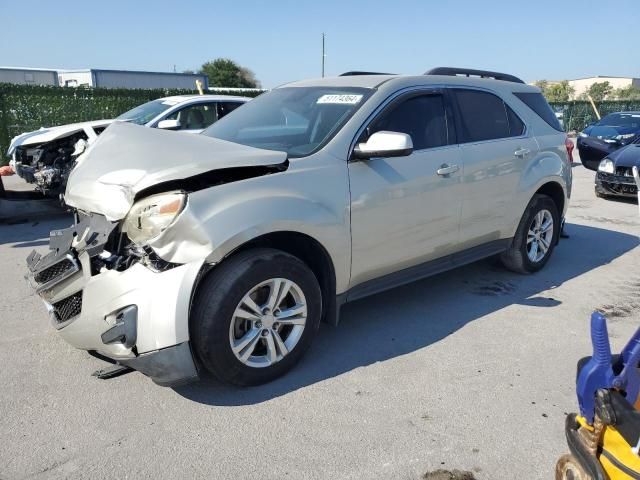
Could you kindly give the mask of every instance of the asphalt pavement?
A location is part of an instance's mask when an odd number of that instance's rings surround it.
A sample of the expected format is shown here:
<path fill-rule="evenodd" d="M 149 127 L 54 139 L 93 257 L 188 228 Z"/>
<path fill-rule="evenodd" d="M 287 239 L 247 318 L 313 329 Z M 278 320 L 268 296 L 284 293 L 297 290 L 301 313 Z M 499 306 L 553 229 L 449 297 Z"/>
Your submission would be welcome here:
<path fill-rule="evenodd" d="M 574 192 L 565 227 L 570 239 L 562 239 L 546 269 L 532 276 L 513 274 L 487 260 L 347 305 L 336 328 L 324 324 L 311 350 L 294 371 L 269 385 L 240 389 L 208 381 L 173 389 L 159 387 L 137 372 L 109 380 L 98 380 L 90 374 L 106 364 L 65 344 L 50 325 L 43 305 L 24 281 L 25 258 L 32 248 L 46 250 L 48 232 L 71 222 L 63 215 L 0 227 L 0 479 L 48 478 L 379 479 L 417 479 L 436 469 L 469 470 L 480 480 L 550 479 L 556 459 L 567 450 L 563 429 L 566 414 L 577 409 L 574 387 L 576 360 L 590 353 L 589 316 L 596 307 L 608 314 L 614 349 L 620 349 L 640 322 L 640 263 L 638 206 L 633 202 L 604 200 L 593 196 L 593 173 L 576 164 Z"/>

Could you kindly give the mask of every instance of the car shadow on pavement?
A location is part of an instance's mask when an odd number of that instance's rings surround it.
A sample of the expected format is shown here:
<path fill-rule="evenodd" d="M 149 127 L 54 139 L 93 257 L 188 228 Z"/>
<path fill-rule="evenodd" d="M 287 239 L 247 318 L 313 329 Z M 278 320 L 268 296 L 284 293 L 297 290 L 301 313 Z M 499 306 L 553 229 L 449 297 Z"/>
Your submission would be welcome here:
<path fill-rule="evenodd" d="M 5 244 L 14 244 L 11 248 L 30 247 L 38 247 L 48 245 L 49 241 L 49 234 L 51 230 L 66 228 L 73 224 L 73 220 L 71 216 L 66 214 L 62 214 L 58 216 L 51 216 L 44 219 L 27 220 L 7 223 L 0 223 L 0 245 Z"/>
<path fill-rule="evenodd" d="M 624 197 L 608 196 L 603 199 L 603 200 L 613 202 L 631 204 L 637 204 L 638 200 L 637 196 L 635 197 Z"/>
<path fill-rule="evenodd" d="M 348 304 L 342 309 L 340 325 L 336 328 L 323 324 L 310 350 L 296 368 L 276 381 L 258 387 L 242 388 L 224 385 L 212 378 L 174 389 L 179 395 L 196 402 L 212 405 L 234 406 L 260 403 L 358 368 L 397 357 L 426 347 L 444 338 L 473 321 L 512 304 L 520 304 L 551 309 L 561 303 L 546 292 L 569 280 L 610 262 L 637 246 L 640 242 L 636 236 L 605 229 L 568 223 L 566 230 L 571 238 L 561 240 L 552 258 L 543 270 L 533 275 L 525 276 L 506 271 L 493 260 L 483 261 Z"/>

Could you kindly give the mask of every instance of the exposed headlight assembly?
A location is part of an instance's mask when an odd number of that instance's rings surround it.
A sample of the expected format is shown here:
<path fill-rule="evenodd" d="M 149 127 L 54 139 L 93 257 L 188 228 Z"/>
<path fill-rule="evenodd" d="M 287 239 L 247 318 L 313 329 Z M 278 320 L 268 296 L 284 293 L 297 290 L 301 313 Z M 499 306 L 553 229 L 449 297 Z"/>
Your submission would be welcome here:
<path fill-rule="evenodd" d="M 134 243 L 142 246 L 146 245 L 152 240 L 157 237 L 170 226 L 184 208 L 187 200 L 187 194 L 180 192 L 169 192 L 148 197 L 136 202 L 131 208 L 124 221 L 123 230 Z"/>
<path fill-rule="evenodd" d="M 608 158 L 604 158 L 600 163 L 598 169 L 598 171 L 605 173 L 613 174 L 614 172 L 614 165 L 613 161 Z"/>
<path fill-rule="evenodd" d="M 581 132 L 577 135 L 580 135 L 578 136 L 584 138 L 588 137 L 588 133 L 587 135 L 585 132 Z"/>

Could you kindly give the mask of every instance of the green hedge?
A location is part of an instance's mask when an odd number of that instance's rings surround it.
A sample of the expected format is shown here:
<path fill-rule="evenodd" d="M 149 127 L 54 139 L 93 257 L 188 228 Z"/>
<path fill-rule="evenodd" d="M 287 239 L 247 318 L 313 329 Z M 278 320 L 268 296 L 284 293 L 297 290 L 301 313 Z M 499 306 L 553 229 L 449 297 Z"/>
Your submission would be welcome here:
<path fill-rule="evenodd" d="M 6 154 L 11 138 L 22 133 L 45 127 L 55 126 L 84 121 L 113 118 L 136 106 L 151 100 L 171 95 L 196 94 L 195 90 L 141 89 L 119 89 L 62 87 L 0 84 L 0 165 L 6 164 L 8 160 Z M 217 95 L 223 94 L 249 96 L 254 97 L 262 92 L 241 92 L 230 90 L 211 92 Z"/>
<path fill-rule="evenodd" d="M 551 105 L 555 112 L 563 112 L 563 121 L 566 132 L 574 131 L 578 132 L 582 130 L 591 123 L 597 121 L 597 117 L 589 101 L 573 101 L 571 102 L 552 102 Z M 615 100 L 607 101 L 595 102 L 600 115 L 603 116 L 613 112 L 624 111 L 640 111 L 640 101 L 636 100 Z"/>

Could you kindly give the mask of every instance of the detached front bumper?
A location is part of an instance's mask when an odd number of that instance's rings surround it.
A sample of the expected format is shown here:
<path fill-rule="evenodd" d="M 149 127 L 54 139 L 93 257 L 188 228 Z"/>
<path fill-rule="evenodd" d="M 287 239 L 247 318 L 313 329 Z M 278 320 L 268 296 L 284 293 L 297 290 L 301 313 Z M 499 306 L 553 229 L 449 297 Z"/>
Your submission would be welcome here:
<path fill-rule="evenodd" d="M 33 252 L 27 260 L 29 268 L 29 279 L 49 310 L 52 324 L 66 341 L 79 349 L 92 350 L 150 376 L 157 384 L 174 385 L 197 379 L 198 375 L 189 346 L 188 316 L 192 292 L 203 263 L 199 261 L 181 265 L 171 265 L 161 271 L 154 270 L 138 261 L 128 266 L 109 267 L 102 259 L 113 255 L 106 247 L 116 226 L 102 217 L 93 215 L 68 229 L 51 233 L 51 252 L 44 258 Z"/>
<path fill-rule="evenodd" d="M 633 176 L 625 175 L 609 174 L 598 171 L 595 180 L 595 189 L 599 194 L 604 195 L 631 198 L 637 198 L 638 190 L 635 180 Z"/>

